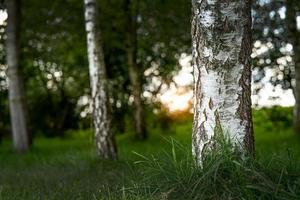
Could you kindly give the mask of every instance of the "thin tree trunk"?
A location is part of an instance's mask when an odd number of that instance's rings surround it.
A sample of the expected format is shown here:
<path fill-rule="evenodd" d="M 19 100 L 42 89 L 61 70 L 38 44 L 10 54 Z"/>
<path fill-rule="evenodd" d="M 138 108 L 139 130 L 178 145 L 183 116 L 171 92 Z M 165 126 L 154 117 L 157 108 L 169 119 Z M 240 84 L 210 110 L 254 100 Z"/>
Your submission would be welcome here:
<path fill-rule="evenodd" d="M 109 101 L 107 89 L 108 80 L 107 80 L 105 63 L 101 40 L 101 33 L 97 23 L 98 16 L 97 9 L 96 0 L 84 0 L 87 41 L 88 54 L 89 68 L 91 89 L 93 104 L 93 117 L 95 132 L 95 137 L 98 155 L 102 158 L 113 159 L 117 159 L 117 152 L 116 148 L 114 135 L 112 131 L 111 124 L 111 117 Z"/>
<path fill-rule="evenodd" d="M 134 98 L 134 117 L 135 131 L 135 135 L 137 139 L 143 140 L 147 138 L 147 136 L 144 119 L 144 111 L 142 97 L 142 89 L 141 76 L 138 64 L 137 63 L 137 7 L 132 0 L 125 0 L 125 9 L 127 20 L 126 27 L 127 25 L 126 38 L 127 64 L 128 64 L 129 77 L 131 84 L 131 88 L 132 94 Z"/>
<path fill-rule="evenodd" d="M 286 16 L 287 21 L 287 25 L 289 34 L 290 43 L 291 42 L 293 46 L 294 55 L 293 56 L 294 65 L 295 81 L 295 85 L 293 90 L 294 92 L 295 102 L 293 118 L 294 130 L 297 134 L 300 134 L 300 33 L 297 29 L 296 13 L 297 3 L 294 1 L 287 0 L 286 2 L 287 12 L 286 11 L 287 17 Z"/>
<path fill-rule="evenodd" d="M 21 75 L 20 64 L 20 20 L 21 10 L 20 6 L 21 0 L 8 0 L 7 3 L 8 20 L 7 31 L 7 40 L 6 44 L 7 56 L 8 71 L 9 91 L 9 100 L 11 120 L 13 137 L 14 147 L 16 151 L 21 152 L 28 150 L 30 143 L 27 119 L 27 111 L 25 97 L 23 80 Z"/>
<path fill-rule="evenodd" d="M 251 63 L 250 56 L 252 48 L 251 35 L 251 0 L 192 0 L 192 33 L 194 77 L 195 82 L 194 89 L 194 113 L 193 136 L 193 153 L 199 163 L 203 162 L 203 156 L 207 150 L 211 151 L 218 141 L 218 134 L 230 140 L 235 149 L 241 153 L 254 154 L 254 144 L 251 109 Z"/>

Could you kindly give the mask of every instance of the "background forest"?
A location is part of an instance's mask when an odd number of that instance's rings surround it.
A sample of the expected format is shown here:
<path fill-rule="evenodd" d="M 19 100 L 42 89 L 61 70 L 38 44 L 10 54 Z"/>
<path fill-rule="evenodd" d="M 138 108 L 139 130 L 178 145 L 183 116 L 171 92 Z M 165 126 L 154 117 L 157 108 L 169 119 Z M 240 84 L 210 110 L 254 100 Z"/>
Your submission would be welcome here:
<path fill-rule="evenodd" d="M 296 0 L 252 0 L 252 103 L 255 146 L 255 160 L 241 160 L 231 153 L 225 145 L 220 154 L 213 154 L 201 168 L 195 166 L 191 149 L 193 118 L 193 58 L 191 28 L 192 0 L 97 0 L 97 14 L 96 22 L 101 32 L 100 42 L 102 46 L 106 75 L 99 80 L 107 79 L 107 96 L 108 112 L 111 116 L 111 131 L 116 137 L 117 161 L 100 158 L 106 157 L 97 145 L 101 138 L 95 139 L 95 109 L 89 71 L 89 61 L 87 39 L 89 18 L 88 0 L 53 0 L 49 1 L 33 0 L 0 0 L 0 199 L 300 199 L 300 12 L 300 3 Z M 19 43 L 18 50 L 20 55 L 11 59 L 18 61 L 26 107 L 26 119 L 28 126 L 28 148 L 18 147 L 14 142 L 10 110 L 8 77 L 9 45 L 8 4 L 13 1 L 18 3 L 21 15 L 17 18 Z"/>

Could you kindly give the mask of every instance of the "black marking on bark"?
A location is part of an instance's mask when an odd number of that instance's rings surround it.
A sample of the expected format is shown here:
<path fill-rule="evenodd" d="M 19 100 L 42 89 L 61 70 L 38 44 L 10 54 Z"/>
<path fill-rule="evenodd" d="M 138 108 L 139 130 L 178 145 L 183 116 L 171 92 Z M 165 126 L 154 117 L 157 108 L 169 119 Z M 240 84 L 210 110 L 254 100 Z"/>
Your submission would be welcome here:
<path fill-rule="evenodd" d="M 209 103 L 209 107 L 212 111 L 213 107 L 213 103 L 212 98 L 210 98 Z"/>
<path fill-rule="evenodd" d="M 223 134 L 223 132 L 222 128 L 219 114 L 218 110 L 217 109 L 214 113 L 216 126 L 215 125 L 214 130 L 215 136 L 219 134 Z"/>
<path fill-rule="evenodd" d="M 207 115 L 206 110 L 205 108 L 203 112 L 205 120 L 206 122 L 207 120 Z"/>

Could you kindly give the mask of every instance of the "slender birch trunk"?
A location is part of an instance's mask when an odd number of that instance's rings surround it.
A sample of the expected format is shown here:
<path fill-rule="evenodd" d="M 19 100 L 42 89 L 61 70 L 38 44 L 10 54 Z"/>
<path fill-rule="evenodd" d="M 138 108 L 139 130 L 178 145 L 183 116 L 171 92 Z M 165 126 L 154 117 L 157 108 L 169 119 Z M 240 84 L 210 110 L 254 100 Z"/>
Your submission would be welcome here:
<path fill-rule="evenodd" d="M 195 82 L 194 87 L 194 113 L 193 136 L 193 153 L 199 163 L 201 163 L 206 150 L 212 150 L 216 143 L 219 134 L 230 140 L 236 149 L 242 153 L 254 154 L 254 143 L 252 123 L 251 104 L 251 63 L 250 56 L 252 48 L 251 35 L 251 0 L 192 0 L 192 35 L 194 78 Z"/>
<path fill-rule="evenodd" d="M 294 65 L 295 81 L 295 85 L 293 90 L 294 92 L 295 102 L 293 118 L 294 130 L 297 134 L 300 134 L 300 31 L 297 30 L 297 23 L 296 19 L 297 15 L 296 14 L 297 2 L 288 0 L 286 0 L 286 4 L 287 10 L 286 14 L 287 24 L 289 35 L 290 42 L 292 43 L 293 47 L 294 54 L 293 57 Z"/>
<path fill-rule="evenodd" d="M 134 98 L 134 114 L 135 136 L 138 139 L 143 140 L 147 138 L 147 136 L 144 118 L 144 110 L 142 98 L 142 90 L 141 75 L 137 61 L 137 9 L 135 4 L 134 6 L 133 0 L 125 0 L 125 9 L 127 20 L 126 42 L 127 60 L 129 74 L 129 78 L 131 83 L 131 91 Z"/>
<path fill-rule="evenodd" d="M 16 151 L 21 152 L 28 150 L 30 143 L 28 127 L 27 120 L 27 110 L 25 98 L 24 85 L 21 73 L 20 64 L 20 25 L 21 5 L 21 0 L 10 0 L 6 2 L 8 17 L 7 34 L 6 49 L 8 70 L 9 94 L 9 101 L 11 121 L 13 137 L 14 147 Z"/>
<path fill-rule="evenodd" d="M 114 135 L 112 131 L 111 124 L 111 117 L 109 101 L 107 89 L 108 80 L 107 80 L 105 63 L 101 40 L 101 33 L 97 23 L 98 16 L 97 9 L 96 0 L 84 0 L 85 14 L 85 21 L 87 36 L 87 42 L 88 54 L 89 68 L 91 89 L 93 104 L 93 117 L 95 132 L 95 137 L 97 150 L 98 154 L 101 158 L 110 159 L 117 159 L 117 152 L 116 148 Z"/>

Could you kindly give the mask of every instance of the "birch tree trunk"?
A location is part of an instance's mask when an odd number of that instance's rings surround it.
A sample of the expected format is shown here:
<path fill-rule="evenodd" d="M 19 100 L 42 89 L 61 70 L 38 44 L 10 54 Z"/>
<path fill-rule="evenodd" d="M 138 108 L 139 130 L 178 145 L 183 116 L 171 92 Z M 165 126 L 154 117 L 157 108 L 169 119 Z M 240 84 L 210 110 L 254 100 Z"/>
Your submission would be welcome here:
<path fill-rule="evenodd" d="M 21 75 L 20 62 L 20 30 L 21 0 L 10 0 L 6 2 L 8 17 L 7 34 L 6 49 L 8 70 L 9 94 L 9 101 L 11 121 L 14 147 L 16 151 L 21 152 L 28 150 L 30 143 L 28 128 L 27 119 L 27 111 L 25 97 L 23 80 Z"/>
<path fill-rule="evenodd" d="M 144 115 L 144 111 L 142 97 L 142 90 L 141 75 L 137 61 L 137 7 L 132 0 L 125 0 L 125 10 L 127 18 L 127 22 L 126 41 L 127 61 L 129 74 L 129 78 L 131 83 L 131 91 L 134 98 L 134 115 L 135 135 L 137 139 L 143 140 L 147 138 L 147 135 L 145 126 Z"/>
<path fill-rule="evenodd" d="M 93 104 L 93 119 L 95 131 L 95 138 L 98 155 L 102 158 L 109 159 L 117 159 L 117 154 L 114 135 L 112 131 L 111 124 L 111 117 L 109 101 L 107 89 L 108 80 L 107 80 L 105 63 L 101 40 L 101 33 L 97 23 L 98 16 L 97 9 L 96 0 L 84 0 L 85 14 L 85 22 L 87 35 L 87 39 L 88 57 L 89 65 L 90 81 Z"/>
<path fill-rule="evenodd" d="M 290 42 L 292 43 L 293 47 L 294 54 L 293 57 L 294 65 L 295 81 L 294 92 L 295 102 L 293 118 L 294 130 L 296 133 L 300 134 L 300 33 L 297 29 L 297 23 L 296 19 L 297 15 L 296 14 L 297 2 L 288 0 L 286 0 L 286 5 L 287 9 L 286 16 Z"/>
<path fill-rule="evenodd" d="M 193 153 L 199 163 L 203 162 L 203 156 L 207 150 L 211 151 L 216 144 L 218 133 L 231 141 L 232 145 L 241 153 L 254 153 L 254 144 L 251 109 L 251 64 L 250 55 L 252 50 L 251 33 L 251 0 L 192 0 L 192 44 L 193 48 L 194 86 L 194 113 L 193 136 Z"/>

